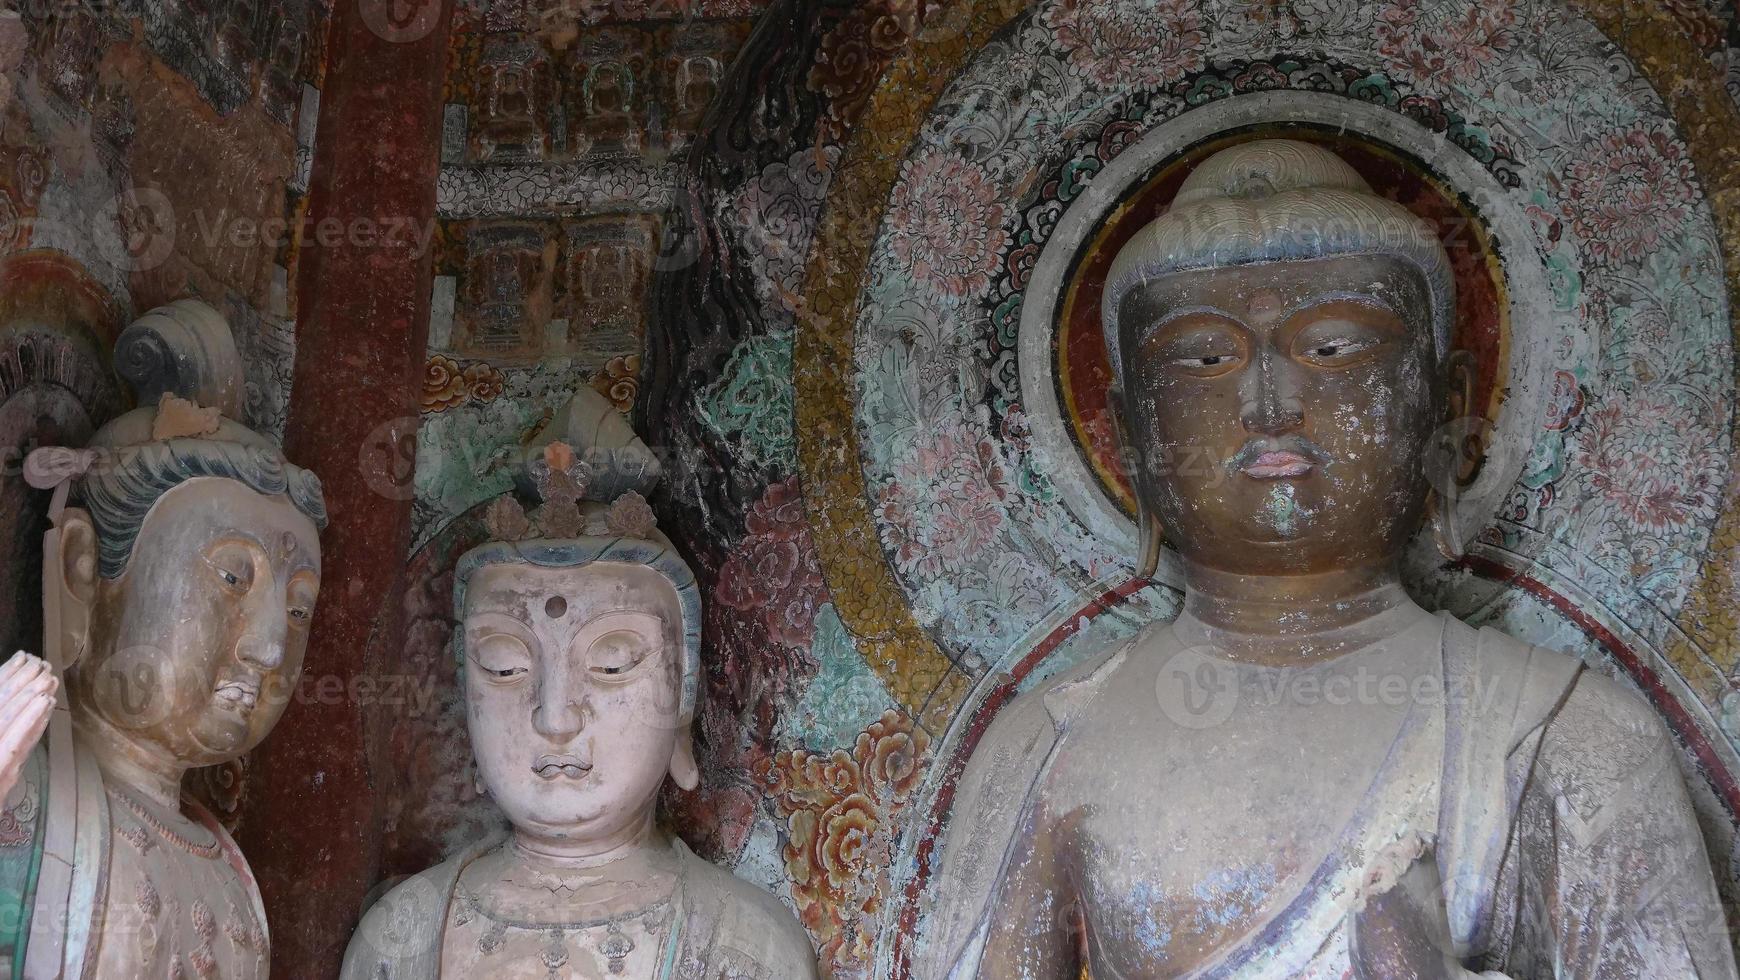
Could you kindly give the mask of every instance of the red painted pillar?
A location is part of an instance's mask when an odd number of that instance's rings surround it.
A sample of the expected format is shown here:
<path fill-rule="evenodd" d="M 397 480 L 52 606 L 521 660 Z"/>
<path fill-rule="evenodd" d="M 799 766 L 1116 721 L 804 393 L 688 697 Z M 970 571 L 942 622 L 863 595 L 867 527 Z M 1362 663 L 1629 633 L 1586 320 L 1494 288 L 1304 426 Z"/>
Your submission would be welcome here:
<path fill-rule="evenodd" d="M 402 574 L 409 544 L 411 505 L 410 478 L 429 316 L 432 264 L 426 249 L 433 228 L 450 0 L 339 0 L 330 31 L 309 200 L 298 252 L 296 357 L 285 450 L 290 460 L 314 471 L 323 482 L 331 522 L 323 535 L 323 578 L 300 685 L 278 726 L 250 761 L 239 840 L 260 884 L 272 933 L 272 975 L 297 979 L 334 977 L 378 866 L 380 832 L 363 698 L 371 679 L 363 655 L 374 631 L 398 631 Z"/>

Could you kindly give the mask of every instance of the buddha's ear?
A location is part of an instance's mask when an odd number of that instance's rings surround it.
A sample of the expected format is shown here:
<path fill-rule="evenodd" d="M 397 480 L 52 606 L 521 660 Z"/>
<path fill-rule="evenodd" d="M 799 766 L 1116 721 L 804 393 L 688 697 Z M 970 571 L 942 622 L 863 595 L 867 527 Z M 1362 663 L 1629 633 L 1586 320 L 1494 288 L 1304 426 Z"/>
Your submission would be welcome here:
<path fill-rule="evenodd" d="M 1115 383 L 1108 389 L 1107 412 L 1111 419 L 1118 446 L 1118 459 L 1133 490 L 1138 517 L 1138 539 L 1141 550 L 1136 570 L 1138 578 L 1152 578 L 1158 567 L 1164 541 L 1164 534 L 1159 522 L 1143 503 L 1142 482 L 1143 461 L 1139 456 L 1125 420 L 1125 398 L 1121 385 Z"/>
<path fill-rule="evenodd" d="M 699 773 L 694 753 L 692 736 L 686 727 L 678 736 L 673 752 L 670 767 L 670 775 L 676 785 L 686 791 L 692 791 L 699 786 Z"/>
<path fill-rule="evenodd" d="M 1444 369 L 1447 386 L 1446 391 L 1446 419 L 1452 421 L 1470 416 L 1474 410 L 1473 400 L 1477 380 L 1475 358 L 1471 352 L 1459 349 L 1451 351 L 1445 359 Z"/>
<path fill-rule="evenodd" d="M 58 630 L 63 663 L 69 665 L 77 662 L 88 647 L 90 630 L 91 608 L 95 596 L 98 572 L 97 539 L 92 521 L 84 509 L 68 507 L 62 512 L 58 525 L 58 545 L 52 568 L 45 569 L 45 587 L 56 588 L 60 597 Z"/>
<path fill-rule="evenodd" d="M 1476 360 L 1467 350 L 1452 350 L 1445 359 L 1444 367 L 1446 386 L 1446 421 L 1434 438 L 1449 440 L 1437 450 L 1442 454 L 1441 471 L 1431 482 L 1427 515 L 1436 545 L 1445 559 L 1456 560 L 1464 555 L 1457 503 L 1461 489 L 1473 480 L 1482 465 L 1485 453 L 1484 420 L 1475 418 L 1474 396 L 1476 380 Z"/>

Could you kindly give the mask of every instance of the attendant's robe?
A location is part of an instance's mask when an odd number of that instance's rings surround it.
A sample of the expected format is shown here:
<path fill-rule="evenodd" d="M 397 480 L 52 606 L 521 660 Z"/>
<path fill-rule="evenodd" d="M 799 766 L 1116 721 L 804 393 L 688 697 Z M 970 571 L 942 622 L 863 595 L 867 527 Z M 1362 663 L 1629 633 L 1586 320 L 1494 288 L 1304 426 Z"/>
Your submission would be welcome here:
<path fill-rule="evenodd" d="M 269 967 L 269 937 L 257 885 L 238 847 L 214 817 L 193 800 L 182 799 L 179 810 L 170 811 L 105 776 L 89 751 L 63 728 L 36 746 L 0 812 L 0 977 L 223 977 L 227 980 L 264 980 Z M 50 747 L 65 738 L 67 749 L 58 778 L 50 761 Z"/>

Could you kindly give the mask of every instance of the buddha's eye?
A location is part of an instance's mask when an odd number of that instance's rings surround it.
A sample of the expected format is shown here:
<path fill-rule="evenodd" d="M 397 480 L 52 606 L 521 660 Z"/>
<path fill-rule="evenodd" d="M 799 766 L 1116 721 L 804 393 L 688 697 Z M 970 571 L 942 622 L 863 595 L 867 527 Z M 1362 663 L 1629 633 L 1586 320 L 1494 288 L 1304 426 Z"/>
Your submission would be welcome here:
<path fill-rule="evenodd" d="M 617 678 L 627 674 L 646 661 L 658 647 L 658 640 L 629 629 L 615 629 L 602 635 L 591 644 L 588 654 L 588 667 L 596 675 L 607 678 Z"/>
<path fill-rule="evenodd" d="M 1172 364 L 1188 368 L 1205 368 L 1230 367 L 1239 359 L 1235 353 L 1217 353 L 1197 356 L 1180 357 L 1173 359 Z"/>
<path fill-rule="evenodd" d="M 1211 312 L 1190 312 L 1164 322 L 1141 343 L 1141 357 L 1149 362 L 1195 377 L 1216 377 L 1236 369 L 1246 358 L 1247 346 L 1241 336 L 1239 327 L 1222 315 Z"/>
<path fill-rule="evenodd" d="M 1294 359 L 1311 366 L 1333 369 L 1364 363 L 1392 342 L 1401 339 L 1406 332 L 1402 321 L 1392 312 L 1359 302 L 1336 300 L 1303 311 L 1293 320 L 1304 324 L 1291 339 L 1290 350 Z"/>
<path fill-rule="evenodd" d="M 1314 365 L 1324 367 L 1342 367 L 1363 361 L 1367 354 L 1382 346 L 1383 340 L 1376 337 L 1354 335 L 1328 336 L 1320 335 L 1316 337 L 1302 337 L 1295 347 L 1299 359 Z"/>
<path fill-rule="evenodd" d="M 510 682 L 529 674 L 531 663 L 531 654 L 524 641 L 517 637 L 501 633 L 495 633 L 476 638 L 473 642 L 471 658 L 478 668 L 494 680 L 501 682 Z"/>

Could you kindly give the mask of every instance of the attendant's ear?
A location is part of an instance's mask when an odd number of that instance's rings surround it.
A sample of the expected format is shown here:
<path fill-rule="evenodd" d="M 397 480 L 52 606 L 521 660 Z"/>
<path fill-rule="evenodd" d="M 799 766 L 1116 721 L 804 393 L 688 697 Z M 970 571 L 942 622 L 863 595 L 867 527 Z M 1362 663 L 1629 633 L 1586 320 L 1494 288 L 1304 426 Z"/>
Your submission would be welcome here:
<path fill-rule="evenodd" d="M 670 764 L 670 775 L 677 786 L 686 791 L 692 791 L 699 786 L 699 773 L 694 753 L 692 736 L 686 728 L 678 736 Z"/>
<path fill-rule="evenodd" d="M 67 665 L 77 663 L 89 646 L 91 614 L 98 578 L 98 545 L 93 523 L 85 510 L 69 507 L 62 512 L 58 527 L 58 560 L 55 568 L 45 570 L 45 587 L 57 588 L 59 592 L 60 633 L 61 651 Z"/>
<path fill-rule="evenodd" d="M 1136 573 L 1139 578 L 1150 579 L 1156 573 L 1164 543 L 1163 529 L 1144 504 L 1143 483 L 1145 467 L 1125 422 L 1125 398 L 1121 385 L 1114 384 L 1108 391 L 1107 410 L 1117 442 L 1117 455 L 1134 494 L 1138 518 L 1138 535 L 1141 548 Z"/>

